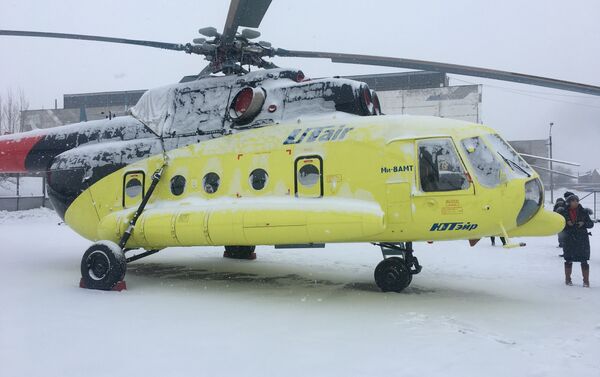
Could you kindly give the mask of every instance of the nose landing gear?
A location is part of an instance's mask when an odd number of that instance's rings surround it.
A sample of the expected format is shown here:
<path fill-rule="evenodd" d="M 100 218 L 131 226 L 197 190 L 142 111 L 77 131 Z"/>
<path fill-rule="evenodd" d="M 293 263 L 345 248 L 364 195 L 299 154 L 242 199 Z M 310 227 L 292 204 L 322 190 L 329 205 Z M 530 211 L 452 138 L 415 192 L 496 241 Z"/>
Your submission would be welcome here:
<path fill-rule="evenodd" d="M 117 244 L 111 241 L 99 241 L 89 247 L 82 257 L 81 266 L 81 274 L 80 287 L 91 289 L 121 291 L 127 288 L 124 279 L 128 263 L 141 259 L 161 251 L 157 249 L 145 251 L 132 256 L 126 257 L 124 254 L 132 249 L 123 249 Z"/>
<path fill-rule="evenodd" d="M 419 263 L 417 258 L 413 256 L 412 242 L 404 243 L 374 243 L 374 245 L 380 246 L 384 259 L 377 266 L 374 273 L 375 282 L 380 289 L 384 292 L 400 292 L 410 285 L 413 275 L 417 274 L 421 271 L 422 267 Z"/>

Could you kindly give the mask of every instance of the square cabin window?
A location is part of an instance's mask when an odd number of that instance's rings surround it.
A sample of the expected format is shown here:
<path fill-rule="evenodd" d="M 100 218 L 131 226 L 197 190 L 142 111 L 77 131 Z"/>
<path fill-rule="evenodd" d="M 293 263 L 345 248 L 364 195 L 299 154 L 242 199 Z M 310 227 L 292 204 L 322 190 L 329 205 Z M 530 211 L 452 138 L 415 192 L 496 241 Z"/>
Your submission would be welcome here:
<path fill-rule="evenodd" d="M 419 174 L 419 178 L 422 191 L 427 192 L 434 192 L 464 190 L 469 188 L 469 182 L 464 168 L 453 143 L 450 138 L 437 138 L 433 139 L 426 139 L 418 141 Z"/>

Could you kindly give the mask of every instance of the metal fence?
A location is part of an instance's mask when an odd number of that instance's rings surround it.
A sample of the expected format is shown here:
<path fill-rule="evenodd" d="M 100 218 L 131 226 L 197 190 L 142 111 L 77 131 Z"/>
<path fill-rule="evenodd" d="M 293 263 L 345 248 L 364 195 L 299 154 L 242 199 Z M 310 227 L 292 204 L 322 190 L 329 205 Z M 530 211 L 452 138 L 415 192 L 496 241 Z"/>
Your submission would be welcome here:
<path fill-rule="evenodd" d="M 594 219 L 598 219 L 597 210 L 600 208 L 598 200 L 600 199 L 600 189 L 596 189 L 593 191 L 588 191 L 590 192 L 584 191 L 586 193 L 580 196 L 580 203 L 585 207 L 589 208 L 593 210 L 593 214 L 591 217 Z"/>
<path fill-rule="evenodd" d="M 14 211 L 25 210 L 43 207 L 47 207 L 52 208 L 46 192 L 45 175 L 41 174 L 0 174 L 0 211 Z"/>

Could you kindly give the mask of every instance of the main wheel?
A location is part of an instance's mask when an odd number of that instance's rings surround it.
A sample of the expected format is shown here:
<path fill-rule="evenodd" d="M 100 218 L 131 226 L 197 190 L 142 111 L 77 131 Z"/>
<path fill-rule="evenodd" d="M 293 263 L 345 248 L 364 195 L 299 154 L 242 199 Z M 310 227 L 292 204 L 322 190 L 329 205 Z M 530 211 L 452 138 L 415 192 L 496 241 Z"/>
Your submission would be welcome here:
<path fill-rule="evenodd" d="M 102 290 L 111 290 L 118 282 L 124 278 L 126 271 L 126 259 L 124 253 L 118 245 L 109 241 L 101 241 L 90 246 L 84 254 L 81 263 L 81 271 L 83 283 L 86 288 Z"/>
<path fill-rule="evenodd" d="M 227 258 L 238 259 L 256 259 L 255 246 L 225 246 L 225 251 L 223 256 Z"/>
<path fill-rule="evenodd" d="M 382 260 L 377 266 L 374 273 L 375 281 L 377 285 L 383 292 L 387 292 L 391 291 L 396 292 L 400 292 L 407 287 L 408 287 L 412 280 L 412 275 L 409 268 L 401 258 L 396 257 L 392 257 Z"/>

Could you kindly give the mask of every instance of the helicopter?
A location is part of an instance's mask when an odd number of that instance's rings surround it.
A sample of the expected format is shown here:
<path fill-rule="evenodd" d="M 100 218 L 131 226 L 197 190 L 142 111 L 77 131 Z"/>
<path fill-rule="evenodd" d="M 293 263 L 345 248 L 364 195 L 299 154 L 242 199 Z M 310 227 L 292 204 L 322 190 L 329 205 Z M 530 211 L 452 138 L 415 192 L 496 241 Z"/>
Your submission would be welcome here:
<path fill-rule="evenodd" d="M 468 66 L 389 57 L 281 49 L 258 39 L 258 28 L 272 0 L 232 0 L 222 33 L 212 26 L 198 30 L 203 37 L 184 44 L 86 35 L 28 31 L 0 30 L 0 36 L 11 36 L 74 39 L 145 46 L 204 56 L 209 63 L 193 80 L 147 91 L 125 117 L 80 123 L 0 137 L 0 173 L 40 172 L 46 174 L 48 195 L 56 212 L 73 230 L 94 243 L 84 252 L 81 262 L 81 287 L 104 290 L 123 290 L 127 264 L 174 246 L 224 246 L 224 258 L 255 259 L 255 245 L 272 245 L 278 248 L 323 247 L 328 243 L 367 242 L 381 247 L 383 259 L 374 270 L 375 283 L 383 291 L 401 292 L 422 269 L 411 245 L 418 241 L 470 240 L 471 245 L 490 234 L 508 237 L 555 235 L 564 227 L 563 217 L 543 208 L 544 190 L 539 175 L 496 131 L 483 125 L 436 117 L 384 115 L 376 92 L 362 82 L 340 78 L 307 79 L 301 70 L 280 68 L 268 60 L 277 57 L 327 58 L 334 62 L 438 71 L 528 84 L 600 96 L 600 87 L 537 76 Z M 509 240 L 507 247 L 524 246 Z"/>

